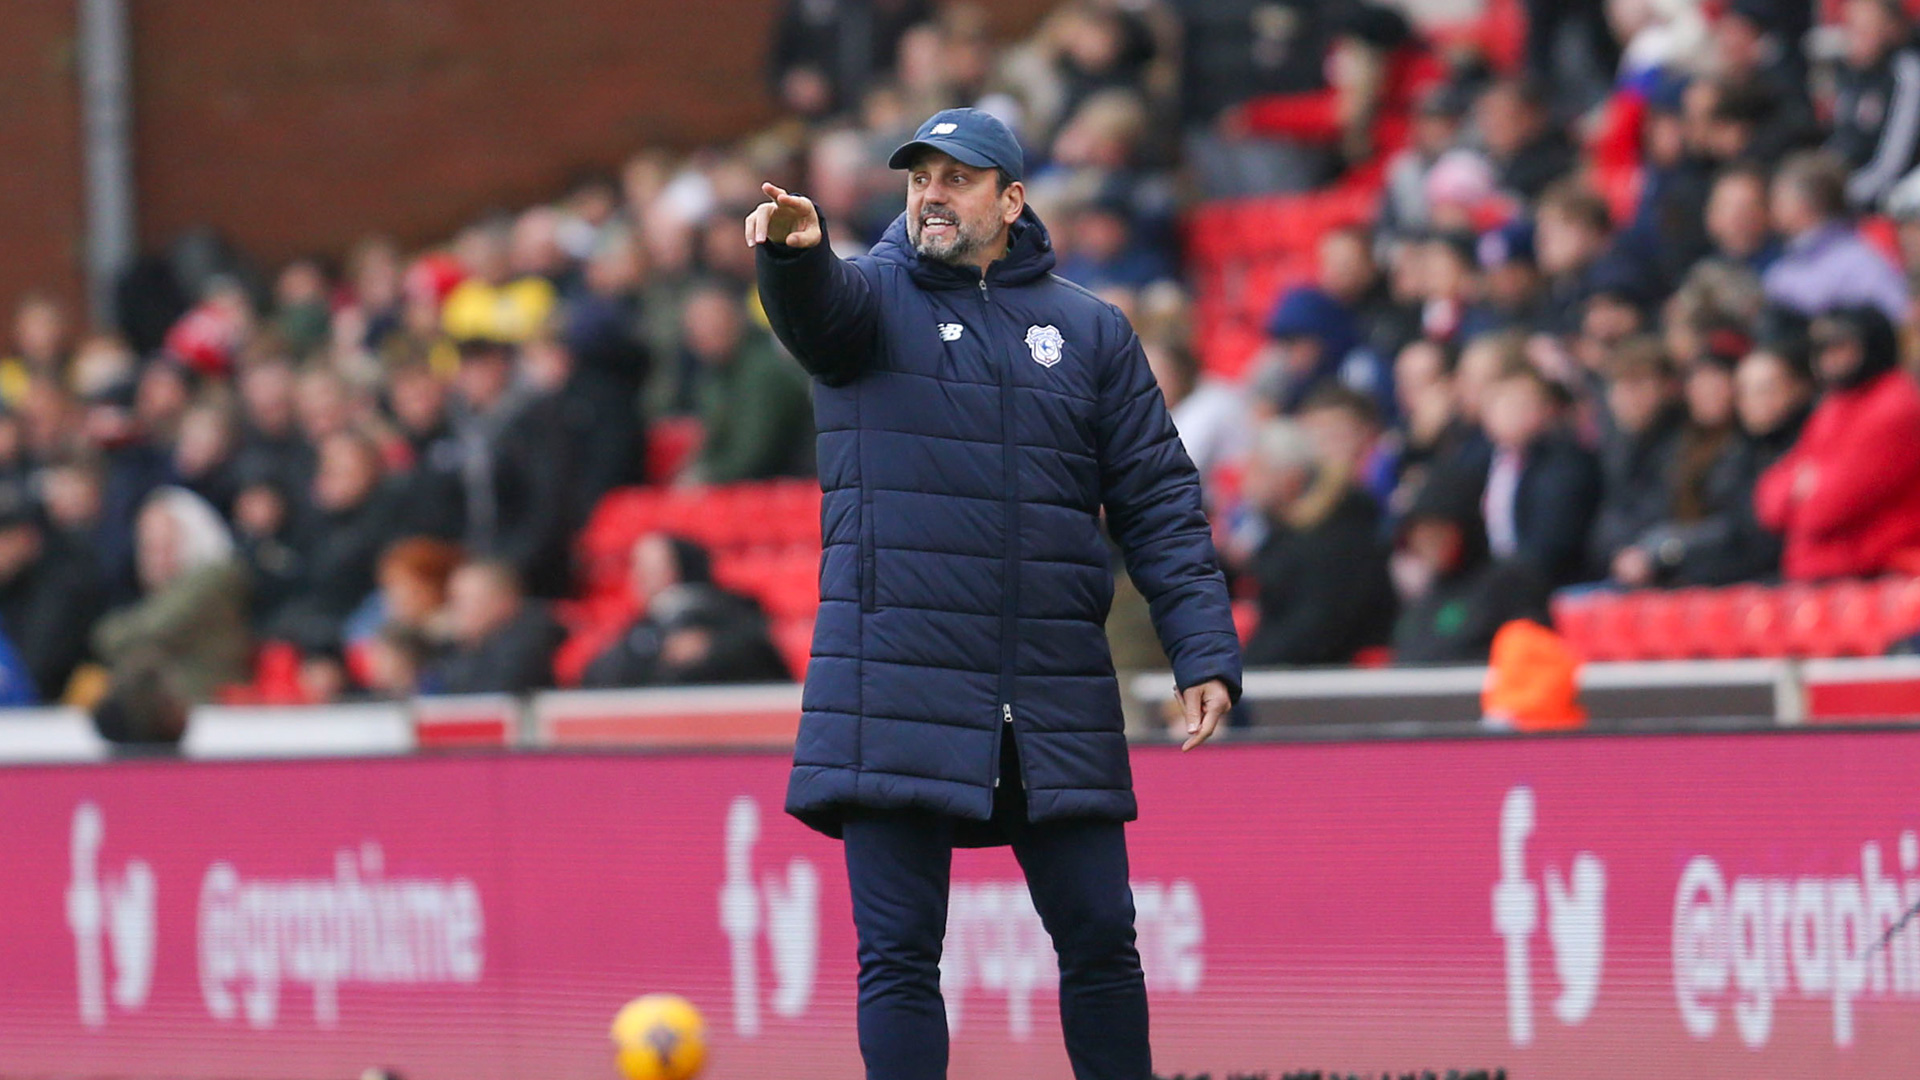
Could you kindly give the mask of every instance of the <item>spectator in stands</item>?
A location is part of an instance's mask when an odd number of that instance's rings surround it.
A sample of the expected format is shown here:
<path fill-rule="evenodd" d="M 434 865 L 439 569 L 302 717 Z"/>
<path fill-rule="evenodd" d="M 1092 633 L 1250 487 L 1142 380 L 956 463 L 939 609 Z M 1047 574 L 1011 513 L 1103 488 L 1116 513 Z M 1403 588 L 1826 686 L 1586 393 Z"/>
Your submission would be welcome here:
<path fill-rule="evenodd" d="M 1753 165 L 1735 165 L 1724 170 L 1715 178 L 1705 211 L 1705 226 L 1714 246 L 1713 253 L 1718 259 L 1740 266 L 1756 274 L 1764 274 L 1780 254 L 1781 246 L 1772 229 L 1768 206 L 1768 179 L 1765 171 Z"/>
<path fill-rule="evenodd" d="M 1811 329 L 1815 368 L 1824 392 L 1797 444 L 1761 476 L 1753 498 L 1760 522 L 1784 538 L 1783 573 L 1790 580 L 1815 580 L 1844 576 L 1867 576 L 1893 569 L 1920 566 L 1920 453 L 1914 453 L 1914 434 L 1920 430 L 1920 390 L 1910 375 L 1898 369 L 1898 346 L 1892 324 L 1875 307 L 1841 307 L 1815 320 Z"/>
<path fill-rule="evenodd" d="M 406 362 L 392 369 L 387 386 L 387 407 L 400 446 L 392 448 L 397 460 L 405 464 L 398 477 L 400 520 L 397 527 L 402 534 L 432 536 L 450 540 L 460 536 L 464 528 L 463 482 L 460 470 L 461 457 L 448 414 L 448 388 L 425 360 Z"/>
<path fill-rule="evenodd" d="M 135 538 L 135 521 L 146 498 L 169 479 L 170 464 L 163 453 L 144 438 L 133 410 L 135 386 L 130 373 L 87 389 L 82 399 L 81 437 L 101 454 L 103 472 L 100 519 L 101 564 L 108 583 L 110 602 L 116 605 L 130 602 L 137 592 Z"/>
<path fill-rule="evenodd" d="M 555 399 L 571 468 L 568 478 L 566 513 L 569 531 L 580 527 L 603 495 L 617 487 L 639 482 L 644 461 L 644 436 L 637 405 L 637 386 L 628 386 L 581 366 L 565 340 L 543 332 L 523 346 L 521 368 L 528 388 Z"/>
<path fill-rule="evenodd" d="M 1385 498 L 1391 487 L 1390 471 L 1379 452 L 1382 433 L 1381 417 L 1369 396 L 1347 386 L 1329 385 L 1319 389 L 1303 403 L 1297 418 L 1315 448 L 1319 467 L 1331 476 L 1341 477 L 1376 500 Z"/>
<path fill-rule="evenodd" d="M 1396 523 L 1413 504 L 1431 471 L 1457 458 L 1479 435 L 1460 414 L 1454 379 L 1457 356 L 1449 346 L 1421 339 L 1404 347 L 1395 363 L 1395 386 L 1402 422 L 1394 435 L 1389 467 L 1392 485 L 1385 504 L 1389 521 Z"/>
<path fill-rule="evenodd" d="M 1549 186 L 1572 171 L 1578 160 L 1577 150 L 1551 112 L 1552 95 L 1547 85 L 1532 78 L 1511 77 L 1497 80 L 1482 93 L 1475 107 L 1476 123 L 1487 154 L 1494 165 L 1499 187 L 1528 202 L 1538 199 Z"/>
<path fill-rule="evenodd" d="M 1844 189 L 1848 204 L 1864 210 L 1876 209 L 1887 192 L 1920 160 L 1920 50 L 1914 49 L 1912 29 L 1900 0 L 1844 0 L 1842 24 L 1845 48 L 1837 74 L 1837 95 L 1833 105 L 1833 129 L 1826 146 L 1849 171 Z"/>
<path fill-rule="evenodd" d="M 701 398 L 704 439 L 683 480 L 702 483 L 721 483 L 810 474 L 812 463 L 813 430 L 808 384 L 801 368 L 782 357 L 770 337 L 747 327 L 739 292 L 729 284 L 712 280 L 697 285 L 687 297 L 684 316 L 687 346 L 703 367 Z"/>
<path fill-rule="evenodd" d="M 563 634 L 542 603 L 527 597 L 515 565 L 503 560 L 486 559 L 463 564 L 448 580 L 446 622 L 452 648 L 423 681 L 426 691 L 439 694 L 524 693 L 552 686 L 551 660 Z"/>
<path fill-rule="evenodd" d="M 1403 346 L 1421 333 L 1417 314 L 1395 300 L 1375 261 L 1373 240 L 1364 226 L 1346 226 L 1328 230 L 1317 247 L 1317 284 L 1351 313 L 1357 328 L 1360 346 L 1378 358 L 1393 358 Z"/>
<path fill-rule="evenodd" d="M 1322 148 L 1329 153 L 1328 166 L 1357 165 L 1371 159 L 1378 148 L 1375 140 L 1383 130 L 1399 127 L 1418 95 L 1438 80 L 1443 71 L 1398 8 L 1365 0 L 1349 0 L 1321 7 L 1329 36 L 1324 89 L 1258 96 L 1234 108 L 1223 119 L 1228 128 L 1283 139 L 1294 146 Z"/>
<path fill-rule="evenodd" d="M 1065 216 L 1064 231 L 1070 239 L 1057 272 L 1061 277 L 1095 291 L 1111 287 L 1138 289 L 1176 277 L 1175 269 L 1163 254 L 1136 234 L 1130 205 L 1116 192 L 1073 206 Z"/>
<path fill-rule="evenodd" d="M 503 342 L 480 339 L 463 341 L 450 411 L 464 506 L 463 546 L 477 558 L 503 560 L 516 568 L 522 582 L 538 596 L 562 596 L 567 585 L 568 479 L 572 465 L 556 398 L 514 383 L 513 350 Z"/>
<path fill-rule="evenodd" d="M 238 474 L 232 516 L 232 528 L 239 558 L 248 571 L 251 625 L 257 630 L 273 624 L 298 591 L 303 578 L 302 549 L 304 545 L 301 515 L 294 494 L 283 488 L 278 477 L 256 460 L 244 463 Z"/>
<path fill-rule="evenodd" d="M 1611 420 L 1599 450 L 1601 498 L 1588 537 L 1588 569 L 1593 577 L 1605 576 L 1619 551 L 1632 545 L 1648 529 L 1669 517 L 1673 504 L 1674 474 L 1687 412 L 1679 400 L 1675 372 L 1658 339 L 1639 335 L 1623 342 L 1613 350 L 1607 373 L 1606 408 Z"/>
<path fill-rule="evenodd" d="M 513 263 L 513 221 L 497 216 L 469 226 L 458 238 L 456 249 L 467 277 L 446 296 L 441 315 L 444 332 L 457 341 L 479 339 L 513 343 L 524 341 L 545 325 L 555 309 L 558 297 L 552 282 L 534 273 L 516 273 Z"/>
<path fill-rule="evenodd" d="M 376 562 L 397 534 L 399 514 L 395 489 L 387 487 L 377 445 L 358 432 L 342 431 L 330 436 L 319 445 L 319 464 L 311 494 L 313 518 L 302 530 L 297 579 L 287 602 L 264 632 L 310 650 L 338 648 L 343 623 L 374 589 Z"/>
<path fill-rule="evenodd" d="M 16 306 L 12 328 L 11 352 L 0 360 L 0 405 L 17 409 L 26 396 L 30 383 L 36 379 L 64 380 L 70 347 L 70 329 L 64 308 L 50 295 L 33 291 L 22 297 Z"/>
<path fill-rule="evenodd" d="M 87 657 L 89 632 L 105 610 L 105 587 L 91 551 L 49 526 L 23 483 L 0 483 L 0 622 L 32 686 L 32 698 L 42 702 L 59 702 L 73 670 Z"/>
<path fill-rule="evenodd" d="M 1144 349 L 1150 366 L 1186 450 L 1206 484 L 1219 467 L 1240 461 L 1246 450 L 1252 433 L 1244 397 L 1234 388 L 1205 376 L 1191 350 L 1172 342 L 1146 342 Z"/>
<path fill-rule="evenodd" d="M 766 619 L 756 601 L 713 584 L 708 553 L 698 543 L 679 537 L 653 532 L 636 541 L 631 562 L 630 588 L 641 615 L 584 671 L 583 686 L 608 687 L 787 681 L 792 677 L 771 639 Z"/>
<path fill-rule="evenodd" d="M 345 625 L 344 633 L 350 649 L 366 645 L 387 629 L 417 636 L 425 649 L 446 638 L 445 613 L 449 579 L 466 559 L 460 547 L 441 539 L 415 535 L 394 542 L 380 555 L 376 570 L 377 590 L 362 603 Z"/>
<path fill-rule="evenodd" d="M 1471 105 L 1471 90 L 1455 81 L 1430 87 L 1418 100 L 1412 117 L 1409 144 L 1393 155 L 1387 163 L 1381 200 L 1374 228 L 1383 245 L 1420 235 L 1430 225 L 1426 193 L 1429 173 L 1442 156 L 1455 149 L 1460 139 L 1461 127 Z"/>
<path fill-rule="evenodd" d="M 1325 5 L 1295 0 L 1280 4 L 1255 3 L 1250 0 L 1172 0 L 1182 25 L 1181 112 L 1186 134 L 1184 158 L 1204 196 L 1213 198 L 1303 190 L 1322 178 L 1326 159 L 1322 151 L 1248 134 L 1236 120 L 1236 106 L 1259 96 L 1321 90 L 1327 87 L 1325 58 L 1329 36 Z"/>
<path fill-rule="evenodd" d="M 1587 189 L 1570 183 L 1554 185 L 1539 200 L 1536 210 L 1535 251 L 1547 285 L 1540 329 L 1566 337 L 1578 331 L 1582 310 L 1593 289 L 1591 278 L 1620 260 L 1612 250 L 1612 220 L 1605 201 Z"/>
<path fill-rule="evenodd" d="M 1475 475 L 1453 467 L 1435 470 L 1401 524 L 1390 566 L 1402 609 L 1391 638 L 1396 665 L 1485 663 L 1498 629 L 1515 618 L 1547 622 L 1547 584 L 1528 561 L 1493 558 L 1487 547 L 1488 528 L 1480 513 L 1480 485 Z"/>
<path fill-rule="evenodd" d="M 272 325 L 282 343 L 294 356 L 304 358 L 314 355 L 329 339 L 331 318 L 329 298 L 330 284 L 323 268 L 313 258 L 297 258 L 282 267 L 275 281 Z"/>
<path fill-rule="evenodd" d="M 1690 143 L 1688 122 L 1682 111 L 1686 80 L 1670 74 L 1656 79 L 1647 96 L 1647 110 L 1643 125 L 1643 155 L 1640 193 L 1635 211 L 1620 237 L 1647 264 L 1658 269 L 1662 282 L 1668 289 L 1677 284 L 1696 261 L 1712 249 L 1705 225 L 1705 212 L 1713 182 L 1713 163 Z"/>
<path fill-rule="evenodd" d="M 296 407 L 297 376 L 291 362 L 279 356 L 268 356 L 247 363 L 238 377 L 242 414 L 240 461 L 256 475 L 267 475 L 283 492 L 306 491 L 316 463 L 313 448 L 303 439 Z"/>
<path fill-rule="evenodd" d="M 1359 345 L 1358 328 L 1352 313 L 1330 295 L 1315 286 L 1299 286 L 1283 292 L 1266 326 L 1269 342 L 1254 359 L 1252 385 L 1258 409 L 1290 416 L 1319 385 L 1344 381 L 1357 384 L 1368 393 L 1391 382 L 1378 374 L 1378 364 L 1369 356 L 1356 358 L 1355 370 L 1349 372 L 1348 363 Z"/>
<path fill-rule="evenodd" d="M 1803 360 L 1783 350 L 1750 352 L 1735 370 L 1733 410 L 1739 422 L 1730 448 L 1711 463 L 1700 481 L 1695 514 L 1678 505 L 1673 518 L 1654 527 L 1615 558 L 1612 577 L 1631 588 L 1657 584 L 1715 586 L 1771 577 L 1778 573 L 1781 548 L 1779 538 L 1761 527 L 1754 515 L 1753 492 L 1760 475 L 1791 448 L 1811 410 L 1812 380 Z M 1697 395 L 1698 376 L 1689 379 L 1690 410 Z"/>
<path fill-rule="evenodd" d="M 176 739 L 187 708 L 213 699 L 218 686 L 246 681 L 251 644 L 246 619 L 247 576 L 226 526 L 211 506 L 184 488 L 166 487 L 153 492 L 138 515 L 138 560 L 142 597 L 136 604 L 109 614 L 95 626 L 92 636 L 93 651 L 109 668 L 110 685 L 95 718 L 109 738 L 137 741 Z"/>
<path fill-rule="evenodd" d="M 1285 419 L 1272 419 L 1257 430 L 1244 481 L 1244 497 L 1265 519 L 1268 534 L 1252 558 L 1250 572 L 1259 585 L 1260 621 L 1245 651 L 1248 666 L 1293 666 L 1347 663 L 1362 649 L 1385 644 L 1391 632 L 1395 601 L 1380 540 L 1380 512 L 1374 500 L 1357 487 L 1350 472 L 1324 462 L 1303 424 Z"/>
<path fill-rule="evenodd" d="M 1785 238 L 1784 250 L 1762 278 L 1768 300 L 1810 317 L 1835 307 L 1871 303 L 1896 322 L 1904 317 L 1907 300 L 1905 283 L 1899 271 L 1865 241 L 1846 223 L 1845 173 L 1830 159 L 1814 152 L 1792 155 L 1780 168 L 1772 184 L 1771 211 L 1776 228 Z"/>
<path fill-rule="evenodd" d="M 1479 280 L 1481 284 L 1479 300 L 1463 315 L 1460 337 L 1469 339 L 1491 332 L 1535 329 L 1540 322 L 1544 295 L 1544 285 L 1535 256 L 1533 225 L 1524 219 L 1517 219 L 1479 236 L 1475 252 L 1480 270 Z"/>
<path fill-rule="evenodd" d="M 820 119 L 855 106 L 876 78 L 892 70 L 899 43 L 908 28 L 927 20 L 931 11 L 925 0 L 788 0 L 782 5 L 769 54 L 770 78 L 776 96 L 784 107 L 808 119 Z"/>
<path fill-rule="evenodd" d="M 1505 370 L 1486 388 L 1482 421 L 1492 449 L 1485 470 L 1485 513 L 1488 547 L 1496 560 L 1521 559 L 1548 583 L 1556 586 L 1580 579 L 1585 558 L 1587 536 L 1600 495 L 1599 471 L 1591 455 L 1566 432 L 1562 417 L 1562 394 L 1532 367 L 1523 365 Z"/>

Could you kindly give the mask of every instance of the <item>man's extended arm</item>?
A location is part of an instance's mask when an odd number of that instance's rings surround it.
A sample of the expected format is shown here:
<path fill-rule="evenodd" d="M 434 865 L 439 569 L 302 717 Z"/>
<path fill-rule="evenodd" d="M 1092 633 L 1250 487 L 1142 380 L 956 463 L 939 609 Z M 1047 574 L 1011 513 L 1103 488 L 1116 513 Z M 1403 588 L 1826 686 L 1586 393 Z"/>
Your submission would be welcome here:
<path fill-rule="evenodd" d="M 843 384 L 858 375 L 874 346 L 878 323 L 877 301 L 871 283 L 854 267 L 834 255 L 826 241 L 824 223 L 809 200 L 768 184 L 762 186 L 770 198 L 745 219 L 746 241 L 757 250 L 757 279 L 762 304 L 775 335 L 808 372 L 832 385 Z"/>

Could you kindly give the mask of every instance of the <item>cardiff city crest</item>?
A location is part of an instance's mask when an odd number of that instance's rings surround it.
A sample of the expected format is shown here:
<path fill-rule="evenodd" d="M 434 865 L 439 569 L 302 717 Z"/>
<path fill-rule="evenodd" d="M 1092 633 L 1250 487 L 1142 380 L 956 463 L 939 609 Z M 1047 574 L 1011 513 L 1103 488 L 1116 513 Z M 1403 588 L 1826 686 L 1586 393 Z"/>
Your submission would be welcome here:
<path fill-rule="evenodd" d="M 1064 339 L 1060 332 L 1052 325 L 1036 325 L 1029 328 L 1026 334 L 1025 341 L 1031 352 L 1033 359 L 1044 367 L 1052 367 L 1062 359 L 1064 344 Z"/>

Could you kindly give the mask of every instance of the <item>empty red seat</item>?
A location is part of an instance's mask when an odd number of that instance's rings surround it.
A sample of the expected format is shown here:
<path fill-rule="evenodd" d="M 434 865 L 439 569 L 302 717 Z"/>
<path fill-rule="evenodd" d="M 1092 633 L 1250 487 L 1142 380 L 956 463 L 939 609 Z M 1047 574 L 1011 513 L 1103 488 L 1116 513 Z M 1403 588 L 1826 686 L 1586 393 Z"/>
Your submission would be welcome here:
<path fill-rule="evenodd" d="M 1554 628 L 1576 652 L 1587 658 L 1592 658 L 1591 640 L 1595 632 L 1596 610 L 1592 594 L 1554 597 L 1551 606 L 1551 618 Z"/>
<path fill-rule="evenodd" d="M 804 680 L 810 653 L 813 630 L 813 618 L 809 616 L 782 620 L 774 623 L 773 634 L 775 643 L 795 680 Z"/>
<path fill-rule="evenodd" d="M 1636 625 L 1631 644 L 1633 651 L 1632 659 L 1655 660 L 1673 660 L 1688 659 L 1695 655 L 1695 643 L 1688 629 L 1688 598 L 1681 593 L 1658 590 L 1647 590 L 1622 595 L 1632 610 Z"/>

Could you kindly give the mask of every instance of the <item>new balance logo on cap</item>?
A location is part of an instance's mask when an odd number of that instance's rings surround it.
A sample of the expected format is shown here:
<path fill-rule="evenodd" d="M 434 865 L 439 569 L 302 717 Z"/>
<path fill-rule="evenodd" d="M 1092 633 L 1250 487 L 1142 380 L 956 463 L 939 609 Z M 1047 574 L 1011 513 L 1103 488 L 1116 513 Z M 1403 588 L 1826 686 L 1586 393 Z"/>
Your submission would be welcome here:
<path fill-rule="evenodd" d="M 940 123 L 931 128 L 929 134 L 934 135 L 943 135 L 950 134 L 957 130 L 957 125 L 952 123 Z"/>
<path fill-rule="evenodd" d="M 951 342 L 959 339 L 963 335 L 964 325 L 956 323 L 942 323 L 937 325 L 937 329 L 940 340 L 944 342 Z"/>

